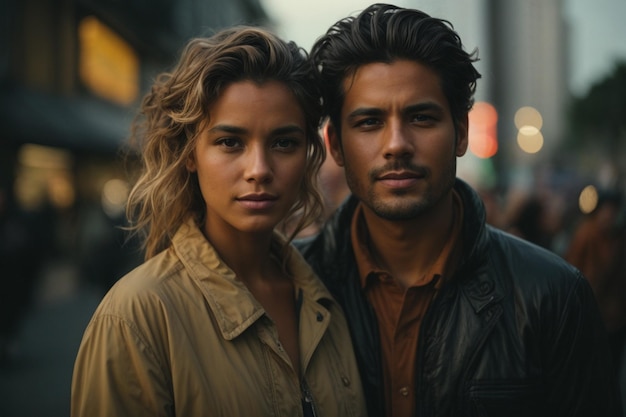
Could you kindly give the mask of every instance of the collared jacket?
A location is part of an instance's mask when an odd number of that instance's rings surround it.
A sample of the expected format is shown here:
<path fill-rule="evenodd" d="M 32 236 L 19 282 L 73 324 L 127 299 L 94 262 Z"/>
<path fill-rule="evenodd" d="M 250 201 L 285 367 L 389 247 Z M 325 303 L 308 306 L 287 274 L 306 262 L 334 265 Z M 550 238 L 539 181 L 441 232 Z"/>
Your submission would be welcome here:
<path fill-rule="evenodd" d="M 345 317 L 337 303 L 296 250 L 290 247 L 289 270 L 293 272 L 299 310 L 299 338 L 303 379 L 299 379 L 278 339 L 276 327 L 250 292 L 221 259 L 193 222 L 187 222 L 176 233 L 171 247 L 148 261 L 118 281 L 103 299 L 87 327 L 76 359 L 72 384 L 71 413 L 72 417 L 125 416 L 133 417 L 184 416 L 262 417 L 277 416 L 291 417 L 303 415 L 302 400 L 312 401 L 317 416 L 327 417 L 366 416 L 365 402 Z"/>
<path fill-rule="evenodd" d="M 455 188 L 462 200 L 464 216 L 460 239 L 462 247 L 460 262 L 453 276 L 446 281 L 424 317 L 418 341 L 415 389 L 416 417 L 494 416 L 565 417 L 620 416 L 620 406 L 605 333 L 590 286 L 580 272 L 553 253 L 486 225 L 484 207 L 477 193 L 457 178 Z M 351 243 L 350 225 L 357 202 L 352 195 L 328 221 L 317 236 L 296 242 L 298 247 L 344 309 L 349 323 L 371 416 L 383 416 L 381 353 L 376 316 L 361 287 Z"/>

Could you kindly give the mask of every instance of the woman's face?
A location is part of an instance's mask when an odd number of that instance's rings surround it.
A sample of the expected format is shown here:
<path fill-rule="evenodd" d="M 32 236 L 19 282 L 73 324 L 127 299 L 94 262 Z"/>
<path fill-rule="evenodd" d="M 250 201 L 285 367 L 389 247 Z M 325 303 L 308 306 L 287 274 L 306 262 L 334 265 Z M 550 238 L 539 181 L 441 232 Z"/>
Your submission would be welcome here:
<path fill-rule="evenodd" d="M 200 189 L 206 205 L 205 233 L 209 239 L 217 234 L 242 233 L 269 233 L 285 216 L 297 199 L 305 171 L 307 144 L 305 118 L 302 110 L 294 95 L 282 82 L 270 81 L 260 84 L 249 81 L 239 81 L 228 86 L 210 107 L 208 121 L 202 125 L 192 157 L 187 162 L 188 170 L 197 173 Z"/>

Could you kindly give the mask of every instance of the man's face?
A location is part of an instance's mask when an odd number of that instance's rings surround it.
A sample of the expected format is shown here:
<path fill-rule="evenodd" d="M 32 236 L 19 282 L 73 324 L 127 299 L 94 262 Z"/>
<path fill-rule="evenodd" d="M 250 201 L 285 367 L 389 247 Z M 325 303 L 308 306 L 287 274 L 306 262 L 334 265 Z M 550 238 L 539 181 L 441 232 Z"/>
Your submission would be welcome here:
<path fill-rule="evenodd" d="M 331 125 L 328 132 L 332 156 L 338 164 L 344 167 L 348 184 L 353 194 L 365 204 L 366 210 L 370 210 L 380 217 L 390 220 L 408 220 L 437 207 L 442 198 L 450 192 L 456 175 L 456 158 L 465 154 L 468 145 L 467 130 L 467 118 L 458 123 L 455 129 L 448 102 L 442 90 L 438 75 L 431 69 L 414 61 L 398 60 L 391 63 L 372 63 L 359 67 L 354 74 L 344 79 L 345 98 L 341 112 L 341 131 L 337 133 Z"/>

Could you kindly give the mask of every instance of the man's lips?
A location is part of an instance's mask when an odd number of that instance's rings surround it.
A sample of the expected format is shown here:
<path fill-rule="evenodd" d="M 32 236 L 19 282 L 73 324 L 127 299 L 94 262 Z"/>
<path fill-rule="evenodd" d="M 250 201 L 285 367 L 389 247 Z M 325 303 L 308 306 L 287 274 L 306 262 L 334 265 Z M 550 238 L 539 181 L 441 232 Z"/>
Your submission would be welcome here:
<path fill-rule="evenodd" d="M 402 171 L 400 172 L 388 172 L 378 176 L 376 180 L 387 186 L 393 188 L 405 188 L 409 187 L 413 185 L 420 179 L 424 177 L 422 174 L 410 171 Z"/>
<path fill-rule="evenodd" d="M 420 178 L 424 175 L 414 172 L 410 171 L 402 171 L 400 172 L 388 172 L 384 174 L 378 176 L 378 180 L 402 180 L 407 179 Z"/>

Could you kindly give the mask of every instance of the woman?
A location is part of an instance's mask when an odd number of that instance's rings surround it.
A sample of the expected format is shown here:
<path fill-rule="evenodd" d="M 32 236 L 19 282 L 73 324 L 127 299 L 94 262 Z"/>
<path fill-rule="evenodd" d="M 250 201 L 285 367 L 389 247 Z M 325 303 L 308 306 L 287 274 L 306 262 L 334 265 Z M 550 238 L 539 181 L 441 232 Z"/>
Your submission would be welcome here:
<path fill-rule="evenodd" d="M 134 127 L 134 137 L 142 140 L 143 172 L 130 195 L 128 209 L 134 231 L 145 233 L 146 262 L 116 283 L 102 301 L 85 332 L 76 360 L 72 386 L 72 416 L 364 416 L 364 400 L 346 322 L 336 302 L 288 241 L 321 212 L 321 200 L 315 181 L 325 154 L 318 130 L 321 103 L 304 52 L 259 28 L 241 27 L 219 32 L 211 38 L 192 40 L 184 50 L 180 61 L 171 73 L 162 74 L 142 102 L 141 122 Z M 275 230 L 293 216 L 299 216 L 287 239 Z"/>

